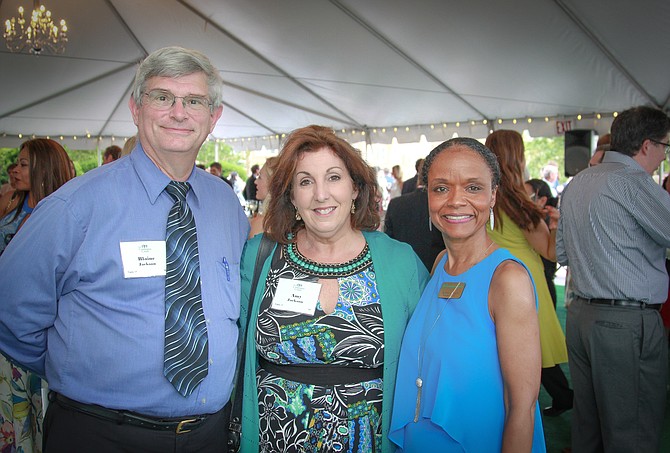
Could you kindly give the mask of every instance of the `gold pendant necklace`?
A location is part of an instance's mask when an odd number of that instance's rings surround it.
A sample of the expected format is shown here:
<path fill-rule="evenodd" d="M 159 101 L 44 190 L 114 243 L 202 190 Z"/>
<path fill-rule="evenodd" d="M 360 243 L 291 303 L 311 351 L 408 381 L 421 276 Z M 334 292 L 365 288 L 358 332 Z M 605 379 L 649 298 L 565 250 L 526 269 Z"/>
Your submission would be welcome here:
<path fill-rule="evenodd" d="M 419 419 L 423 381 L 421 377 L 423 359 L 423 355 L 425 352 L 425 348 L 427 341 L 446 307 L 446 301 L 445 304 L 442 308 L 425 336 L 420 343 L 417 353 L 417 360 L 418 366 L 417 377 L 415 381 L 415 384 L 417 388 L 417 397 L 415 411 L 414 422 L 417 423 Z M 465 286 L 465 284 L 459 281 L 446 299 L 450 301 L 458 289 Z M 484 251 L 482 255 L 486 255 L 486 253 L 495 242 L 492 242 Z M 460 297 L 460 295 L 456 297 Z"/>

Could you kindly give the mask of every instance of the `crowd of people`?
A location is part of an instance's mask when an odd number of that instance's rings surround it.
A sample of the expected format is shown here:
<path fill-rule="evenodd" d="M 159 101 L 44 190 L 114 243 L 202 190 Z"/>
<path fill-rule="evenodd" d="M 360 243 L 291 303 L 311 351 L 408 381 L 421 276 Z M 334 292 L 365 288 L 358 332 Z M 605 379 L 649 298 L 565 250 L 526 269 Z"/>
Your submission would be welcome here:
<path fill-rule="evenodd" d="M 634 107 L 619 114 L 612 124 L 611 143 L 564 187 L 557 183 L 556 165 L 549 163 L 536 180 L 528 177 L 522 136 L 511 129 L 492 132 L 483 143 L 467 136 L 444 141 L 416 163 L 414 177 L 404 180 L 400 165 L 387 170 L 371 167 L 353 147 L 328 127 L 313 125 L 294 130 L 284 140 L 278 155 L 252 167 L 246 183 L 235 173 L 224 179 L 220 162 L 197 168 L 195 156 L 222 114 L 222 79 L 205 54 L 178 46 L 152 52 L 137 68 L 128 105 L 139 133 L 123 148 L 107 148 L 102 166 L 76 178 L 65 150 L 52 139 L 33 139 L 22 143 L 16 164 L 8 167 L 9 185 L 0 195 L 0 450 L 6 451 L 255 452 L 546 452 L 543 419 L 572 410 L 572 452 L 659 451 L 668 380 L 668 340 L 663 308 L 669 295 L 666 252 L 670 247 L 670 183 L 657 184 L 652 176 L 670 152 L 670 117 L 653 107 Z M 571 283 L 566 335 L 557 319 L 556 262 L 570 268 Z M 551 398 L 551 406 L 541 409 L 537 397 L 542 384 Z M 562 366 L 571 371 L 572 388 Z"/>

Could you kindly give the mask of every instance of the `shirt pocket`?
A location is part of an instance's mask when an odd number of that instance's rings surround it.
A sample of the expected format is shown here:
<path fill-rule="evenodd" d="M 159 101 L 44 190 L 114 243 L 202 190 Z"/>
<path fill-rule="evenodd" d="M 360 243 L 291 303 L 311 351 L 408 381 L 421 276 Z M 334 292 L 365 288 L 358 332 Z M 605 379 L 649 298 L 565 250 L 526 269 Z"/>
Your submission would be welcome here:
<path fill-rule="evenodd" d="M 225 317 L 237 322 L 240 315 L 240 300 L 241 288 L 240 265 L 240 261 L 229 261 L 225 259 L 222 261 L 217 261 L 216 272 L 218 289 L 221 299 L 220 303 Z"/>

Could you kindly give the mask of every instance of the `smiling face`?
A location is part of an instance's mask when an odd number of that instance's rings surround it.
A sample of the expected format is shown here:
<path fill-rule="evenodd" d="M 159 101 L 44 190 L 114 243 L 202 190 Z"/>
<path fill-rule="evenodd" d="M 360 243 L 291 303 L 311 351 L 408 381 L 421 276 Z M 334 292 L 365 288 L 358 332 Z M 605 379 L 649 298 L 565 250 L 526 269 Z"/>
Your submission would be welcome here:
<path fill-rule="evenodd" d="M 452 241 L 459 241 L 467 239 L 478 233 L 485 234 L 485 228 L 489 217 L 490 209 L 495 203 L 496 190 L 492 190 L 492 173 L 483 158 L 476 152 L 465 146 L 454 146 L 443 151 L 436 157 L 430 168 L 428 175 L 428 196 L 430 216 L 433 224 L 442 232 L 444 236 Z"/>
<path fill-rule="evenodd" d="M 129 105 L 134 121 L 138 128 L 139 137 L 144 150 L 149 156 L 161 161 L 186 157 L 194 160 L 202 144 L 214 127 L 222 112 L 222 106 L 216 109 L 200 111 L 187 110 L 182 103 L 182 96 L 198 96 L 208 98 L 208 89 L 206 75 L 198 72 L 177 78 L 154 77 L 147 80 L 145 91 L 160 90 L 167 91 L 178 97 L 172 107 L 166 110 L 159 110 L 152 106 L 147 95 L 142 95 L 142 102 L 138 105 L 131 96 Z"/>
<path fill-rule="evenodd" d="M 16 181 L 15 184 L 15 189 L 22 191 L 30 191 L 31 187 L 30 174 L 30 157 L 28 149 L 24 146 L 20 151 L 17 160 L 17 166 L 12 170 Z"/>
<path fill-rule="evenodd" d="M 343 236 L 352 231 L 351 222 L 351 207 L 358 194 L 354 187 L 353 181 L 343 161 L 330 148 L 322 148 L 312 152 L 305 152 L 298 161 L 292 183 L 291 200 L 304 222 L 306 231 L 322 239 L 334 239 Z"/>

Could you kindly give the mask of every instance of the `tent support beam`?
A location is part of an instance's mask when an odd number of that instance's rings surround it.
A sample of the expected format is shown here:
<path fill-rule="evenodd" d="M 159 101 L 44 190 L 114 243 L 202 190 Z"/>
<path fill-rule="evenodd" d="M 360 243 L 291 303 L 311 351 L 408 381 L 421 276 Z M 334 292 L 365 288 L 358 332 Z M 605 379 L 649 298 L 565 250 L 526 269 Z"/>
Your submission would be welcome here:
<path fill-rule="evenodd" d="M 594 34 L 570 8 L 565 4 L 563 0 L 554 0 L 555 3 L 568 17 L 596 46 L 610 61 L 626 78 L 635 88 L 655 106 L 658 108 L 662 107 L 654 97 L 642 87 L 642 86 L 624 66 Z"/>
<path fill-rule="evenodd" d="M 269 100 L 275 102 L 297 109 L 319 116 L 335 121 L 347 123 L 353 127 L 362 128 L 358 124 L 346 121 L 344 121 L 340 118 L 335 117 L 316 110 L 310 109 L 291 102 L 268 95 L 249 88 L 238 85 L 224 80 L 224 84 L 231 87 Z"/>
<path fill-rule="evenodd" d="M 233 41 L 258 59 L 271 67 L 283 76 L 324 104 L 340 114 L 350 122 L 360 128 L 364 127 L 360 123 L 350 116 L 302 83 L 296 78 L 288 73 L 276 64 L 251 47 L 244 41 L 240 39 L 216 23 L 212 21 L 201 12 L 183 0 L 175 0 L 180 4 L 187 9 Z"/>
<path fill-rule="evenodd" d="M 132 88 L 133 84 L 134 84 L 134 80 L 130 82 L 130 83 L 125 91 L 123 96 L 118 101 L 103 125 L 98 132 L 97 136 L 102 136 L 107 126 L 110 122 L 112 117 L 122 104 L 125 98 L 127 99 L 128 94 Z"/>
<path fill-rule="evenodd" d="M 363 27 L 367 31 L 421 72 L 432 80 L 441 87 L 479 115 L 481 119 L 487 119 L 490 123 L 490 118 L 448 86 L 444 82 L 398 47 L 389 39 L 337 0 L 328 0 L 335 6 Z"/>
<path fill-rule="evenodd" d="M 121 25 L 123 26 L 127 33 L 132 39 L 138 47 L 143 53 L 143 58 L 149 55 L 149 53 L 139 40 L 135 34 L 110 0 L 105 0 L 105 2 L 118 20 Z"/>
<path fill-rule="evenodd" d="M 78 89 L 96 82 L 127 69 L 136 65 L 136 63 L 132 62 L 119 67 L 111 71 L 102 74 L 62 90 L 53 94 L 29 103 L 7 112 L 0 113 L 0 120 L 19 112 L 46 102 L 61 96 L 72 92 Z"/>
<path fill-rule="evenodd" d="M 226 101 L 222 101 L 222 104 L 228 108 L 243 116 L 253 122 L 264 128 L 274 135 L 279 134 L 279 132 L 273 130 L 271 127 L 264 124 L 255 119 L 254 118 L 235 107 L 230 104 L 225 102 Z"/>

